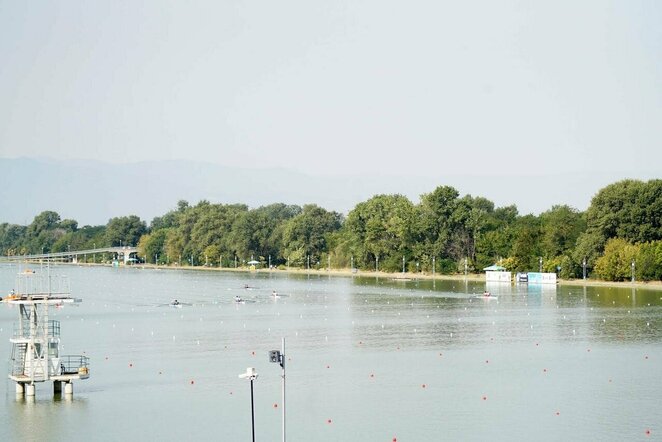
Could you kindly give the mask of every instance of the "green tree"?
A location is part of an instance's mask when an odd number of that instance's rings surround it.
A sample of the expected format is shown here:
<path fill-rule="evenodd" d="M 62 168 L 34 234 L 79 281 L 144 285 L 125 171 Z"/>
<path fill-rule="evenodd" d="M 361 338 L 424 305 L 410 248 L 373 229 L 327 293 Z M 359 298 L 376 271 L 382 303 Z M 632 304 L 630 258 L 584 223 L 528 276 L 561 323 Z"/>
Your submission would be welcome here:
<path fill-rule="evenodd" d="M 302 256 L 310 256 L 311 262 L 319 262 L 322 254 L 328 251 L 328 241 L 331 235 L 339 230 L 341 226 L 342 218 L 340 214 L 328 211 L 316 205 L 304 205 L 302 212 L 292 218 L 284 225 L 283 236 L 284 256 L 295 256 L 296 261 L 290 261 L 303 265 L 300 261 Z"/>
<path fill-rule="evenodd" d="M 635 267 L 636 279 L 646 281 L 655 280 L 659 281 L 662 280 L 662 241 L 655 241 L 641 244 L 640 243 L 637 255 L 635 259 L 636 266 Z"/>
<path fill-rule="evenodd" d="M 106 244 L 110 246 L 119 246 L 120 244 L 124 246 L 138 245 L 141 237 L 146 231 L 146 226 L 145 222 L 140 220 L 138 216 L 132 215 L 130 216 L 118 217 L 110 219 L 106 227 Z"/>
<path fill-rule="evenodd" d="M 156 260 L 160 262 L 166 262 L 166 242 L 169 229 L 161 228 L 163 229 L 153 230 L 150 234 L 146 234 L 141 237 L 138 247 L 138 254 L 145 257 L 146 262 L 151 263 L 157 263 Z"/>
<path fill-rule="evenodd" d="M 591 264 L 595 258 L 601 254 L 608 240 L 612 238 L 622 238 L 633 243 L 642 243 L 662 239 L 662 180 L 652 180 L 645 182 L 634 180 L 624 180 L 604 187 L 594 196 L 586 213 L 587 230 L 578 238 L 577 249 L 574 254 L 576 259 L 580 254 L 589 258 Z"/>
<path fill-rule="evenodd" d="M 515 240 L 513 246 L 510 257 L 510 265 L 509 269 L 513 271 L 538 271 L 538 259 L 542 253 L 540 237 L 541 237 L 540 220 L 535 216 L 529 214 L 518 219 L 516 226 Z"/>
<path fill-rule="evenodd" d="M 570 251 L 575 245 L 579 236 L 586 228 L 585 222 L 580 212 L 566 205 L 557 205 L 540 215 L 541 229 L 541 248 L 544 257 L 551 258 L 563 255 Z"/>
<path fill-rule="evenodd" d="M 346 223 L 346 234 L 353 244 L 351 249 L 356 251 L 355 265 L 365 267 L 373 267 L 378 259 L 380 260 L 380 268 L 386 270 L 397 270 L 400 266 L 402 255 L 410 255 L 414 242 L 414 219 L 416 214 L 413 204 L 405 197 L 401 195 L 378 195 L 365 202 L 359 203 L 348 215 Z"/>
<path fill-rule="evenodd" d="M 416 218 L 417 239 L 420 245 L 418 254 L 422 254 L 426 252 L 434 256 L 441 257 L 445 256 L 453 228 L 453 221 L 452 217 L 457 205 L 457 201 L 459 194 L 455 188 L 448 186 L 439 186 L 432 193 L 421 195 L 421 202 L 417 208 L 418 214 Z"/>
<path fill-rule="evenodd" d="M 621 238 L 612 238 L 607 242 L 603 256 L 597 259 L 595 267 L 595 271 L 598 277 L 610 281 L 622 281 L 630 279 L 632 273 L 631 264 L 636 258 L 639 252 L 638 247 Z"/>
<path fill-rule="evenodd" d="M 14 224 L 2 223 L 4 224 L 0 224 L 0 251 L 2 255 L 14 255 L 19 254 L 18 250 L 20 249 L 22 241 L 25 238 L 27 227 Z"/>
<path fill-rule="evenodd" d="M 518 212 L 516 206 L 512 205 L 495 209 L 494 212 L 488 213 L 480 235 L 476 240 L 476 269 L 480 269 L 497 262 L 510 255 L 516 232 L 516 224 L 518 217 Z"/>
<path fill-rule="evenodd" d="M 486 232 L 489 225 L 489 221 L 494 211 L 494 203 L 482 197 L 473 197 L 469 194 L 458 200 L 451 218 L 453 229 L 448 251 L 450 257 L 457 261 L 463 260 L 466 256 L 472 262 L 476 262 L 477 252 L 477 245 L 480 240 L 481 235 Z M 488 263 L 483 262 L 477 264 L 481 266 Z"/>

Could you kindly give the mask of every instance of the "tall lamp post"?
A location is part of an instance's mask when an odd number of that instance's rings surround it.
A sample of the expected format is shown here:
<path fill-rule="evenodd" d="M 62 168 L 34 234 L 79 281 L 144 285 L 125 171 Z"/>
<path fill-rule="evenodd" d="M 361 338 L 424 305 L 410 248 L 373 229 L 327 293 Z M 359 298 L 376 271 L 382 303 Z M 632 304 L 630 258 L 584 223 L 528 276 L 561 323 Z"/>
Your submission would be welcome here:
<path fill-rule="evenodd" d="M 255 442 L 255 431 L 254 408 L 254 403 L 253 382 L 258 376 L 258 375 L 253 367 L 248 367 L 245 373 L 239 375 L 239 378 L 246 379 L 250 380 L 251 404 L 251 410 L 252 432 L 252 441 Z"/>
<path fill-rule="evenodd" d="M 586 258 L 584 258 L 582 262 L 583 268 L 583 278 L 585 281 L 586 277 L 586 264 L 587 266 Z"/>
<path fill-rule="evenodd" d="M 540 257 L 539 258 L 539 272 L 542 273 L 542 268 L 543 260 L 542 256 Z"/>
<path fill-rule="evenodd" d="M 631 276 L 631 282 L 634 283 L 635 281 L 635 260 L 633 259 L 631 263 L 631 269 L 632 273 Z"/>
<path fill-rule="evenodd" d="M 285 409 L 286 411 L 285 402 L 285 384 L 286 380 L 285 369 L 285 339 L 283 336 L 280 351 L 276 350 L 269 351 L 269 361 L 272 363 L 279 363 L 282 370 L 282 436 L 282 442 L 285 442 L 286 438 L 286 428 Z"/>

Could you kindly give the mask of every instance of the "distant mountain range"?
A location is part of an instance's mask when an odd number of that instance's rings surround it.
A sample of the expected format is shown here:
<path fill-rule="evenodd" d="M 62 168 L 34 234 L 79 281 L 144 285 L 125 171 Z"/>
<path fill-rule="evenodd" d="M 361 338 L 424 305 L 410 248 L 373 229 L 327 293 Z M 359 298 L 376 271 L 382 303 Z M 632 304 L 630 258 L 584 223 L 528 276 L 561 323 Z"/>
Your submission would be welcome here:
<path fill-rule="evenodd" d="M 555 204 L 568 204 L 581 210 L 586 209 L 593 195 L 602 187 L 626 177 L 615 174 L 586 177 L 576 174 L 548 176 L 481 176 L 463 175 L 457 171 L 441 171 L 438 177 L 380 175 L 378 171 L 367 169 L 363 176 L 313 176 L 287 169 L 236 168 L 207 163 L 187 161 L 155 161 L 124 164 L 114 164 L 95 161 L 17 158 L 13 159 L 0 158 L 0 221 L 28 225 L 35 215 L 45 210 L 55 210 L 63 218 L 76 219 L 81 226 L 106 224 L 114 216 L 137 215 L 148 222 L 176 207 L 177 201 L 183 199 L 192 204 L 204 199 L 214 203 L 244 203 L 253 207 L 279 202 L 297 204 L 315 203 L 327 209 L 347 213 L 358 203 L 380 193 L 400 193 L 417 203 L 421 194 L 430 192 L 438 185 L 452 185 L 463 195 L 468 193 L 490 199 L 498 206 L 517 204 L 520 213 L 539 212 L 549 209 Z"/>

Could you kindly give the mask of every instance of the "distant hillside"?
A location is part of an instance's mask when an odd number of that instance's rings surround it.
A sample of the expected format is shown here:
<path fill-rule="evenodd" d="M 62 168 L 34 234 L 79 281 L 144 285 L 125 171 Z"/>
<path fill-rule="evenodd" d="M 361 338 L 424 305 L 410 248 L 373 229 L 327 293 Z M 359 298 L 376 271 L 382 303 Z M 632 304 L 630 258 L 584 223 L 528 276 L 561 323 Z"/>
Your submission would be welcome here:
<path fill-rule="evenodd" d="M 220 203 L 244 203 L 252 207 L 278 202 L 297 204 L 315 203 L 327 209 L 346 213 L 358 203 L 380 193 L 397 193 L 405 195 L 416 203 L 420 194 L 429 192 L 439 185 L 455 186 L 460 193 L 486 197 L 499 206 L 517 204 L 520 213 L 541 212 L 556 204 L 568 204 L 582 210 L 586 209 L 594 193 L 602 187 L 627 176 L 620 175 L 583 177 L 578 175 L 534 176 L 471 176 L 471 169 L 440 167 L 439 177 L 385 176 L 367 166 L 365 175 L 316 177 L 285 169 L 230 168 L 218 165 L 186 161 L 154 161 L 122 165 L 91 161 L 74 161 L 20 158 L 16 159 L 0 159 L 0 173 L 3 178 L 0 188 L 0 221 L 28 225 L 37 214 L 44 210 L 54 210 L 64 218 L 74 218 L 82 226 L 104 224 L 112 217 L 135 214 L 147 221 L 172 209 L 180 198 L 195 203 L 202 199 Z"/>
<path fill-rule="evenodd" d="M 27 224 L 42 210 L 54 210 L 64 218 L 74 218 L 82 225 L 105 224 L 111 217 L 135 214 L 148 221 L 175 207 L 178 200 L 185 199 L 194 204 L 202 199 L 224 203 L 244 203 L 254 207 L 275 202 L 295 204 L 315 203 L 331 210 L 346 212 L 359 202 L 377 193 L 404 193 L 407 189 L 414 191 L 412 198 L 435 187 L 431 179 L 420 179 L 415 183 L 365 177 L 314 177 L 288 170 L 276 169 L 242 169 L 185 161 L 156 161 L 121 165 L 90 161 L 65 161 L 21 158 L 17 159 L 0 159 L 0 173 L 3 177 L 3 184 L 0 188 L 0 222 Z"/>

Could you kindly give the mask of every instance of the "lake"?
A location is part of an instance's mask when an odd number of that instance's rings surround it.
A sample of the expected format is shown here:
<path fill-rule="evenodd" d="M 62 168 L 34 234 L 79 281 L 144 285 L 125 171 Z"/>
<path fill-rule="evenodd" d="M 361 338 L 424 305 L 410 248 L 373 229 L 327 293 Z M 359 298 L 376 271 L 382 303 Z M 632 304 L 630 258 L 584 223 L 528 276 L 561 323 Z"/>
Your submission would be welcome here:
<path fill-rule="evenodd" d="M 485 282 L 415 280 L 399 281 L 391 278 L 326 276 L 282 273 L 250 273 L 95 267 L 56 266 L 50 272 L 69 276 L 73 296 L 84 299 L 82 303 L 51 310 L 51 319 L 60 320 L 63 354 L 85 354 L 91 358 L 90 379 L 74 383 L 73 400 L 52 396 L 52 383 L 37 384 L 36 400 L 17 399 L 11 380 L 0 383 L 4 411 L 0 416 L 0 440 L 114 440 L 251 440 L 250 382 L 237 376 L 254 366 L 259 376 L 254 383 L 256 441 L 279 441 L 281 436 L 281 367 L 268 361 L 268 350 L 280 349 L 282 336 L 286 339 L 287 401 L 287 440 L 297 441 L 582 440 L 659 440 L 662 435 L 662 292 L 642 289 L 566 286 L 489 285 L 492 300 L 478 297 L 485 289 Z M 9 339 L 18 316 L 16 307 L 0 304 L 0 359 L 8 362 L 11 350 Z M 14 287 L 17 266 L 0 265 L 0 290 L 7 294 Z M 168 306 L 174 298 L 182 303 L 182 309 Z M 238 304 L 233 297 L 240 296 L 247 302 Z M 270 296 L 275 289 L 282 297 Z"/>

